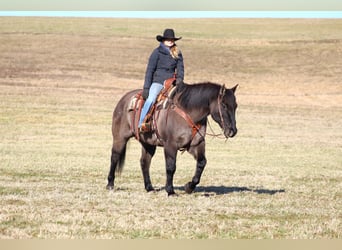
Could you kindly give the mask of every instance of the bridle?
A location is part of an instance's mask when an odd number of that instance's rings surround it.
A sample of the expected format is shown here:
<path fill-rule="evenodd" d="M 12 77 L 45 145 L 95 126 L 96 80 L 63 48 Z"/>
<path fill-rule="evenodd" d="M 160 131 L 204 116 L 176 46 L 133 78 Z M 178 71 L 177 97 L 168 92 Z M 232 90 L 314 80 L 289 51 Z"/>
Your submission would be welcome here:
<path fill-rule="evenodd" d="M 217 99 L 218 108 L 220 117 L 220 119 L 221 126 L 224 132 L 226 129 L 223 117 L 221 105 L 222 101 L 225 91 L 226 90 L 222 91 L 222 94 L 221 91 Z"/>
<path fill-rule="evenodd" d="M 213 130 L 209 123 L 208 121 L 208 123 L 212 133 L 210 133 L 206 132 L 205 135 L 202 135 L 199 130 L 200 130 L 201 126 L 200 124 L 195 124 L 189 115 L 183 110 L 177 106 L 175 105 L 172 106 L 172 107 L 176 112 L 178 114 L 185 120 L 192 130 L 192 139 L 198 132 L 203 138 L 206 134 L 207 135 L 215 137 L 218 137 L 222 135 L 222 133 L 218 134 L 214 134 Z M 221 90 L 218 96 L 217 101 L 217 102 L 220 119 L 221 126 L 224 132 L 226 127 L 224 122 L 221 105 L 222 101 L 225 92 L 225 88 L 222 92 Z"/>

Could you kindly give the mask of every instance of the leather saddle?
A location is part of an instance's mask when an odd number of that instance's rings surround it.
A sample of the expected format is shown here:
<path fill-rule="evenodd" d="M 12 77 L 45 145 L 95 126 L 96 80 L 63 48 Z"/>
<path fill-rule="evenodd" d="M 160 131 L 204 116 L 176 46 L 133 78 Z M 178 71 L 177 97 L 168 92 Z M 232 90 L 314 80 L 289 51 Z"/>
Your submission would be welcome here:
<path fill-rule="evenodd" d="M 153 132 L 153 115 L 155 110 L 162 108 L 166 108 L 168 104 L 168 101 L 173 94 L 175 89 L 174 83 L 176 79 L 174 77 L 168 79 L 164 81 L 163 88 L 159 94 L 155 103 L 153 104 L 145 118 L 141 128 L 143 132 Z M 137 139 L 139 139 L 138 124 L 140 117 L 141 111 L 145 101 L 143 100 L 142 95 L 142 91 L 140 91 L 132 97 L 128 106 L 128 111 L 133 111 L 131 126 L 132 131 L 135 135 Z"/>

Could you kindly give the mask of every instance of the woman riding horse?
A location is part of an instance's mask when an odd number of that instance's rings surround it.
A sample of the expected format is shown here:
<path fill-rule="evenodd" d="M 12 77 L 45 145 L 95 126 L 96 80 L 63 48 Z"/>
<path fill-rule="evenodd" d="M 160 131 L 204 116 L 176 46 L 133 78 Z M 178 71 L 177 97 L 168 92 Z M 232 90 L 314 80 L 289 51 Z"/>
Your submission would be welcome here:
<path fill-rule="evenodd" d="M 177 150 L 187 150 L 196 159 L 196 170 L 192 180 L 185 185 L 185 191 L 190 194 L 198 184 L 207 161 L 205 155 L 205 139 L 208 114 L 220 126 L 226 138 L 233 137 L 237 134 L 235 115 L 237 107 L 235 92 L 237 85 L 231 89 L 227 89 L 224 85 L 209 83 L 192 84 L 190 85 L 183 83 L 181 90 L 175 94 L 172 104 L 166 108 L 160 107 L 154 113 L 153 118 L 153 126 L 151 131 L 144 133 L 137 137 L 134 128 L 134 119 L 137 112 L 131 108 L 132 99 L 134 99 L 143 91 L 139 90 L 135 90 L 128 93 L 121 98 L 113 112 L 112 129 L 113 141 L 110 170 L 108 176 L 108 180 L 107 189 L 114 189 L 115 172 L 121 172 L 123 167 L 126 153 L 126 146 L 129 139 L 133 137 L 139 138 L 142 148 L 142 152 L 140 160 L 141 168 L 143 176 L 145 188 L 148 192 L 154 190 L 150 177 L 149 171 L 152 158 L 156 151 L 156 147 L 160 146 L 164 147 L 164 152 L 167 178 L 165 189 L 168 195 L 174 195 L 173 179 L 176 167 Z"/>
<path fill-rule="evenodd" d="M 174 42 L 182 38 L 176 38 L 173 29 L 165 29 L 163 36 L 157 34 L 156 38 L 160 43 L 159 47 L 154 49 L 149 59 L 147 67 L 145 76 L 145 80 L 143 88 L 142 96 L 145 101 L 144 105 L 142 109 L 140 118 L 138 126 L 140 132 L 145 132 L 148 130 L 145 124 L 143 123 L 145 118 L 151 107 L 155 102 L 158 95 L 162 90 L 164 81 L 171 78 L 175 75 L 177 70 L 176 81 L 176 85 L 182 83 L 184 78 L 184 70 L 183 57 L 181 52 Z"/>

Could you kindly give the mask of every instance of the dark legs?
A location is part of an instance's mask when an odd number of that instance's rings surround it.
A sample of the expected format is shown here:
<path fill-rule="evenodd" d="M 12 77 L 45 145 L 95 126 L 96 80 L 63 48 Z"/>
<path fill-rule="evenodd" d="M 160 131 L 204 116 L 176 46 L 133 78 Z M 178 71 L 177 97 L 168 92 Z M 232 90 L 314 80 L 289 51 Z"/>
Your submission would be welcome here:
<path fill-rule="evenodd" d="M 199 183 L 201 178 L 202 173 L 206 165 L 207 161 L 205 155 L 205 143 L 203 140 L 200 144 L 189 148 L 189 153 L 193 155 L 197 162 L 196 166 L 196 170 L 191 182 L 188 182 L 185 186 L 185 190 L 188 194 L 192 193 L 195 188 Z M 169 145 L 164 145 L 164 151 L 166 163 L 166 173 L 167 177 L 165 189 L 169 196 L 171 195 L 175 195 L 173 184 L 173 178 L 176 170 L 176 166 L 177 148 Z"/>
<path fill-rule="evenodd" d="M 115 173 L 116 166 L 119 159 L 119 154 L 115 152 L 114 148 L 112 148 L 111 158 L 111 162 L 110 169 L 108 176 L 108 183 L 106 187 L 109 191 L 110 190 L 114 189 L 114 185 Z"/>
<path fill-rule="evenodd" d="M 110 190 L 114 189 L 115 173 L 120 173 L 122 170 L 125 158 L 126 152 L 126 147 L 127 141 L 124 141 L 120 143 L 115 143 L 112 148 L 110 170 L 108 176 L 108 180 L 107 189 Z M 150 167 L 151 160 L 156 150 L 156 146 L 152 146 L 150 145 L 144 144 L 142 148 L 142 155 L 140 160 L 142 172 L 144 180 L 145 189 L 148 191 L 153 191 L 154 189 L 151 183 L 149 171 Z"/>
<path fill-rule="evenodd" d="M 192 193 L 196 186 L 197 185 L 199 184 L 202 173 L 205 167 L 207 161 L 205 155 L 205 143 L 204 140 L 201 144 L 196 147 L 195 147 L 189 149 L 189 153 L 192 154 L 197 161 L 195 174 L 191 182 L 188 182 L 185 186 L 185 190 L 188 194 Z"/>
<path fill-rule="evenodd" d="M 185 190 L 188 194 L 192 193 L 200 181 L 202 173 L 206 165 L 205 148 L 204 142 L 196 147 L 192 147 L 189 149 L 189 153 L 192 154 L 197 161 L 195 174 L 192 179 L 193 180 L 185 185 Z M 115 172 L 121 172 L 124 162 L 126 150 L 127 141 L 121 144 L 113 145 L 111 157 L 111 164 L 108 179 L 107 189 L 114 189 Z M 177 150 L 175 147 L 165 146 L 164 151 L 165 158 L 166 164 L 166 184 L 165 189 L 169 196 L 177 194 L 174 192 L 173 179 L 176 169 L 176 164 Z M 154 155 L 156 150 L 156 146 L 146 145 L 148 144 L 143 144 L 141 157 L 140 162 L 146 191 L 153 191 L 154 189 L 152 185 L 149 172 L 150 168 L 151 160 Z"/>
<path fill-rule="evenodd" d="M 142 153 L 140 161 L 141 167 L 142 172 L 144 181 L 145 188 L 147 192 L 153 191 L 154 189 L 151 182 L 150 175 L 149 171 L 150 169 L 151 160 L 154 155 L 156 150 L 156 146 L 146 145 L 148 144 L 143 144 L 142 147 Z"/>
<path fill-rule="evenodd" d="M 108 183 L 106 188 L 109 190 L 115 189 L 114 188 L 115 172 L 121 172 L 124 164 L 126 152 L 126 148 L 127 140 L 126 141 L 119 143 L 114 143 L 112 147 L 111 160 L 110 170 L 108 176 Z"/>
<path fill-rule="evenodd" d="M 171 195 L 175 195 L 173 183 L 173 180 L 174 174 L 176 170 L 176 162 L 177 152 L 177 148 L 170 146 L 166 146 L 165 144 L 164 149 L 164 153 L 166 164 L 166 176 L 167 176 L 165 189 L 169 196 Z"/>

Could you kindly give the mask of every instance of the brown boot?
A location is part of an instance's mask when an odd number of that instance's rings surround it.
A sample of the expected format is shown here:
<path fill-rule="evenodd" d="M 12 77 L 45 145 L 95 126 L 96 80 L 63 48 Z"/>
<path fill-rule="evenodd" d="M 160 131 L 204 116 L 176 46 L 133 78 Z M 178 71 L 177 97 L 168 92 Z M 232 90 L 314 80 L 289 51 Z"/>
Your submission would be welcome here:
<path fill-rule="evenodd" d="M 150 123 L 143 123 L 142 123 L 140 128 L 139 126 L 139 133 L 141 133 L 150 132 L 151 130 L 151 128 Z"/>

